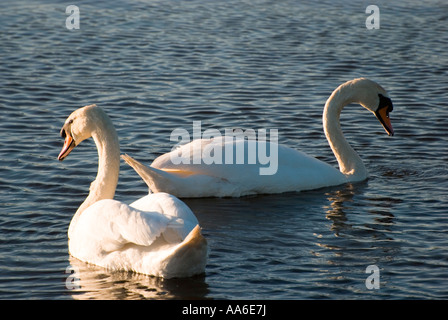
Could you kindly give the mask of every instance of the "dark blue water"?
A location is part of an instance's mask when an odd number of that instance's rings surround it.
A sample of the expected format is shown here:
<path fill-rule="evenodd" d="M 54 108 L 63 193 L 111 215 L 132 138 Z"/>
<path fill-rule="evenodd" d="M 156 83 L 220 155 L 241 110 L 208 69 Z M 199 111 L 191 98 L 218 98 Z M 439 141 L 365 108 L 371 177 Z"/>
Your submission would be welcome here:
<path fill-rule="evenodd" d="M 202 1 L 79 1 L 80 29 L 66 29 L 66 5 L 55 1 L 18 1 L 1 2 L 0 59 L 0 299 L 144 299 L 198 298 L 217 299 L 448 299 L 448 29 L 448 5 L 443 1 L 379 1 L 380 29 L 365 29 L 367 2 L 337 1 Z M 321 119 L 324 103 L 334 88 L 345 81 L 361 76 L 373 79 L 387 89 L 395 105 L 391 117 L 396 135 L 389 138 L 375 118 L 358 106 L 348 106 L 340 119 L 346 137 L 361 156 L 371 174 L 368 181 L 307 192 L 228 199 L 184 199 L 198 217 L 211 249 L 205 276 L 179 280 L 165 280 L 129 273 L 111 272 L 70 260 L 67 247 L 67 228 L 72 216 L 84 198 L 97 171 L 97 153 L 92 141 L 83 142 L 62 164 L 56 158 L 63 144 L 58 132 L 67 116 L 78 107 L 94 103 L 104 108 L 113 120 L 119 134 L 122 151 L 149 165 L 156 156 L 171 150 L 170 134 L 176 127 L 191 131 L 193 121 L 202 121 L 202 130 L 232 128 L 279 129 L 279 141 L 337 166 L 323 133 Z M 146 194 L 147 188 L 135 172 L 123 162 L 116 199 L 129 203 Z M 379 267 L 378 289 L 366 288 L 368 265 Z M 70 287 L 70 270 L 77 267 L 80 287 Z"/>

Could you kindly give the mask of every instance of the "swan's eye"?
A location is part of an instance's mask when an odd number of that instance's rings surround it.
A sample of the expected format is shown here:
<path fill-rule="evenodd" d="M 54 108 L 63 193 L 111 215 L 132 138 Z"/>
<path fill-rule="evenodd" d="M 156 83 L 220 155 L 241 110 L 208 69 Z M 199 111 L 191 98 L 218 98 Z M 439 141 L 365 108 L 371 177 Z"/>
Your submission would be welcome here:
<path fill-rule="evenodd" d="M 60 132 L 61 137 L 65 139 L 67 135 L 67 133 L 65 129 L 65 128 L 67 125 L 71 125 L 73 123 L 73 119 L 70 119 L 70 120 L 66 122 L 66 123 L 63 127 Z"/>
<path fill-rule="evenodd" d="M 393 111 L 393 105 L 391 99 L 382 95 L 383 94 L 379 94 L 379 98 L 380 100 L 379 105 L 377 110 L 379 110 L 383 108 L 386 108 L 387 112 L 387 117 L 389 117 L 389 113 Z"/>

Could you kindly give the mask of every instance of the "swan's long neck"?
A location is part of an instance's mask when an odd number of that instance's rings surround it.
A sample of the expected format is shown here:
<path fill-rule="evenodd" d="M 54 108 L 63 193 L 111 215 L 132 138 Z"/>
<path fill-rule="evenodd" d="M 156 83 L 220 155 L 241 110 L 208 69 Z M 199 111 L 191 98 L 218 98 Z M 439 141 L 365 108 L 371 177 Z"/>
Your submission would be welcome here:
<path fill-rule="evenodd" d="M 103 199 L 113 199 L 118 182 L 120 162 L 120 153 L 118 136 L 112 123 L 108 117 L 98 122 L 98 126 L 92 133 L 92 137 L 97 147 L 98 153 L 98 172 L 95 180 L 91 183 L 89 195 L 88 196 L 78 209 L 70 224 L 69 233 L 69 238 L 71 231 L 75 225 L 77 220 L 84 210 L 96 202 Z"/>
<path fill-rule="evenodd" d="M 365 179 L 368 177 L 368 173 L 361 159 L 354 149 L 350 145 L 345 138 L 340 127 L 340 115 L 343 108 L 350 103 L 359 102 L 360 99 L 356 96 L 356 91 L 350 90 L 350 87 L 341 86 L 341 87 L 334 91 L 333 93 L 327 101 L 324 108 L 323 119 L 324 132 L 331 148 L 338 162 L 340 171 L 345 175 L 349 181 L 360 181 Z"/>

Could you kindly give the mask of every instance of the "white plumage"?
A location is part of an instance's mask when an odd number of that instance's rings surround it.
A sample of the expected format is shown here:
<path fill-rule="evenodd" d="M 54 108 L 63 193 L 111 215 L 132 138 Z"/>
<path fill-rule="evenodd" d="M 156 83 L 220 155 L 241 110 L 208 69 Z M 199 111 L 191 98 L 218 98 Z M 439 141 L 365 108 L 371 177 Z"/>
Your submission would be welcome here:
<path fill-rule="evenodd" d="M 268 175 L 260 175 L 260 169 L 267 166 L 259 161 L 252 164 L 248 157 L 248 140 L 204 139 L 197 139 L 155 159 L 149 168 L 127 155 L 122 156 L 125 161 L 134 168 L 153 192 L 168 192 L 179 197 L 236 197 L 253 194 L 265 194 L 307 190 L 336 185 L 348 182 L 362 181 L 368 177 L 368 173 L 361 159 L 345 139 L 341 130 L 339 120 L 342 109 L 350 103 L 358 103 L 368 110 L 375 114 L 389 134 L 393 136 L 393 131 L 388 114 L 392 109 L 392 103 L 384 89 L 376 83 L 367 79 L 361 78 L 346 82 L 334 90 L 325 105 L 323 116 L 324 131 L 339 165 L 339 170 L 323 162 L 304 153 L 282 145 L 278 145 L 272 142 L 256 141 L 256 149 L 265 148 L 267 143 L 271 143 L 271 149 L 278 150 L 277 158 L 278 162 L 276 174 Z M 243 164 L 230 164 L 225 162 L 225 152 L 230 147 L 234 156 L 240 147 L 245 150 Z M 214 162 L 209 153 L 203 151 L 207 148 L 216 150 L 222 156 L 221 163 Z M 201 158 L 201 164 L 193 164 L 195 159 Z M 173 158 L 177 160 L 173 163 Z"/>
<path fill-rule="evenodd" d="M 79 208 L 71 221 L 68 233 L 70 254 L 80 260 L 113 270 L 124 270 L 168 278 L 177 277 L 187 277 L 205 272 L 208 249 L 206 241 L 201 234 L 198 220 L 188 206 L 174 196 L 164 193 L 150 194 L 129 205 L 113 199 L 118 180 L 119 164 L 119 151 L 118 138 L 110 120 L 101 108 L 91 105 L 77 110 L 69 116 L 60 133 L 66 140 L 58 159 L 62 160 L 83 140 L 92 136 L 98 148 L 99 160 L 98 176 L 91 185 L 89 196 Z"/>

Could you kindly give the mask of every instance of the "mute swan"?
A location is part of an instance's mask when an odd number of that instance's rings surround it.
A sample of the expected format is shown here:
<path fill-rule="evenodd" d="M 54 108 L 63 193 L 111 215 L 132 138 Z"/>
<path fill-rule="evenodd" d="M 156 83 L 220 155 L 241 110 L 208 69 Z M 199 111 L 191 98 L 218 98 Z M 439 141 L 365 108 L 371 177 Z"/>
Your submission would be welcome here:
<path fill-rule="evenodd" d="M 61 162 L 71 151 L 85 139 L 92 137 L 98 149 L 99 163 L 97 178 L 91 183 L 89 195 L 79 208 L 71 221 L 68 232 L 70 254 L 80 260 L 113 270 L 124 270 L 168 278 L 193 276 L 204 272 L 208 249 L 206 241 L 202 235 L 196 217 L 184 203 L 175 197 L 166 193 L 149 194 L 129 205 L 113 200 L 118 180 L 120 161 L 120 155 L 118 137 L 110 119 L 103 110 L 95 105 L 90 105 L 74 111 L 67 119 L 61 130 L 61 136 L 66 139 L 58 158 Z"/>
<path fill-rule="evenodd" d="M 207 147 L 216 148 L 218 143 L 222 155 L 227 149 L 229 143 L 233 144 L 233 155 L 242 143 L 248 151 L 248 140 L 232 141 L 229 142 L 215 139 L 197 139 L 154 160 L 150 167 L 145 166 L 127 155 L 122 155 L 123 159 L 135 169 L 153 192 L 165 191 L 180 197 L 207 197 L 214 196 L 221 197 L 230 196 L 235 197 L 252 194 L 277 193 L 315 189 L 350 182 L 362 181 L 368 177 L 368 173 L 361 159 L 344 137 L 340 125 L 340 113 L 345 106 L 351 103 L 358 103 L 368 110 L 374 113 L 390 136 L 394 133 L 389 117 L 389 113 L 393 108 L 392 102 L 387 93 L 381 86 L 371 80 L 360 78 L 346 82 L 335 89 L 326 102 L 323 114 L 323 127 L 327 139 L 339 165 L 339 170 L 302 152 L 271 142 L 271 150 L 278 149 L 278 169 L 274 175 L 260 175 L 261 163 L 249 164 L 247 151 L 244 155 L 246 161 L 242 164 L 221 164 L 213 163 L 202 154 L 202 164 L 192 164 L 191 159 Z M 181 164 L 173 164 L 172 158 L 173 153 L 185 155 L 182 159 Z M 266 147 L 266 142 L 257 141 L 257 149 Z"/>

